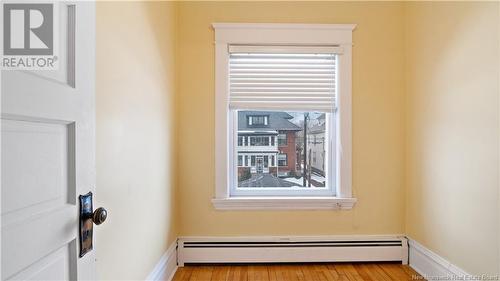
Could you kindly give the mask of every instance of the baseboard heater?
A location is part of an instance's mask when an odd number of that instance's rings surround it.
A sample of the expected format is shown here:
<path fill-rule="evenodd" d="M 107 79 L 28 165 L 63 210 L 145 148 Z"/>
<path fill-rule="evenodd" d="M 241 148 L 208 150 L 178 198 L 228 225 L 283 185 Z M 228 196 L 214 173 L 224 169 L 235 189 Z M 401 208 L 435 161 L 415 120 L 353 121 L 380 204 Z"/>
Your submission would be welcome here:
<path fill-rule="evenodd" d="M 263 238 L 198 238 L 184 237 L 178 239 L 178 263 L 180 267 L 187 263 L 269 263 L 292 262 L 326 262 L 399 261 L 404 264 L 408 264 L 408 243 L 406 238 L 400 236 L 375 238 L 371 237 L 357 237 L 327 238 L 285 238 L 281 237 Z"/>

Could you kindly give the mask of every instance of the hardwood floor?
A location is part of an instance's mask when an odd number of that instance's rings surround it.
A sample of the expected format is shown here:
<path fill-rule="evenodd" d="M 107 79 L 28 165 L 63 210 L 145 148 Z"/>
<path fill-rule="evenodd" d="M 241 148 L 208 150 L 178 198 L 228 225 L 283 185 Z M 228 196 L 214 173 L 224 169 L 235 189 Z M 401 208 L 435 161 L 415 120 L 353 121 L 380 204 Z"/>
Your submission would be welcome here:
<path fill-rule="evenodd" d="M 320 264 L 283 264 L 261 265 L 256 264 L 242 265 L 189 265 L 179 268 L 172 281 L 338 281 L 382 281 L 425 280 L 409 266 L 398 263 L 322 263 Z"/>

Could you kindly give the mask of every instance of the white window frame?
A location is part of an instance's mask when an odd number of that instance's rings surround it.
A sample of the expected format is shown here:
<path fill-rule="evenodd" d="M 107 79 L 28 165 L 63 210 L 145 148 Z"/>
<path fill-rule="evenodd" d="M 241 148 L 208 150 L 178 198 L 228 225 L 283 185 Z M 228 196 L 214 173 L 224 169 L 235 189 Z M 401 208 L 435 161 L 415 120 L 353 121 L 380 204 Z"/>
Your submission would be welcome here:
<path fill-rule="evenodd" d="M 352 196 L 352 116 L 351 112 L 352 104 L 352 32 L 357 25 L 351 24 L 254 24 L 214 23 L 215 35 L 215 163 L 215 198 L 211 200 L 216 209 L 225 210 L 243 209 L 252 210 L 315 209 L 351 209 L 357 200 Z M 278 197 L 274 196 L 244 197 L 235 197 L 230 194 L 230 184 L 237 170 L 233 167 L 235 156 L 234 148 L 238 139 L 233 133 L 238 119 L 230 115 L 236 113 L 229 110 L 229 45 L 245 45 L 336 46 L 342 51 L 337 57 L 338 78 L 336 104 L 337 109 L 336 116 L 336 151 L 329 154 L 336 154 L 336 197 L 329 196 L 315 197 Z"/>
<path fill-rule="evenodd" d="M 288 166 L 288 154 L 284 153 L 280 153 L 276 154 L 278 155 L 278 164 L 277 166 L 279 167 Z M 286 165 L 280 166 L 279 163 L 280 159 L 279 158 L 280 155 L 284 155 L 285 157 Z"/>

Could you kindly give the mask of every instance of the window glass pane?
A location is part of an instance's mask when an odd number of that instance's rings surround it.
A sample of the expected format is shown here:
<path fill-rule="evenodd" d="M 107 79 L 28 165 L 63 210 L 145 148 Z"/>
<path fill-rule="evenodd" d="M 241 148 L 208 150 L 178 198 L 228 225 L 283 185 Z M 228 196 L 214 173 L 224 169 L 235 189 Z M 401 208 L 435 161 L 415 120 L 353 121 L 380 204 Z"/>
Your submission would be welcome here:
<path fill-rule="evenodd" d="M 281 146 L 286 146 L 287 144 L 287 135 L 285 134 L 279 134 L 278 137 L 278 145 Z"/>
<path fill-rule="evenodd" d="M 322 188 L 327 186 L 325 168 L 327 164 L 327 143 L 326 138 L 327 132 L 326 119 L 329 113 L 284 111 L 259 111 L 239 110 L 238 115 L 238 143 L 245 143 L 239 139 L 248 138 L 248 146 L 240 145 L 235 149 L 238 156 L 238 188 L 242 189 L 259 187 L 272 188 Z M 243 155 L 245 155 L 245 165 L 240 164 L 240 155 L 243 162 Z"/>
<path fill-rule="evenodd" d="M 269 136 L 251 136 L 250 139 L 250 145 L 253 146 L 269 146 Z"/>
<path fill-rule="evenodd" d="M 285 166 L 289 165 L 287 163 L 287 154 L 278 154 L 278 166 Z"/>
<path fill-rule="evenodd" d="M 247 116 L 247 125 L 251 127 L 260 127 L 267 126 L 268 124 L 268 116 L 266 115 L 249 115 L 251 116 Z"/>

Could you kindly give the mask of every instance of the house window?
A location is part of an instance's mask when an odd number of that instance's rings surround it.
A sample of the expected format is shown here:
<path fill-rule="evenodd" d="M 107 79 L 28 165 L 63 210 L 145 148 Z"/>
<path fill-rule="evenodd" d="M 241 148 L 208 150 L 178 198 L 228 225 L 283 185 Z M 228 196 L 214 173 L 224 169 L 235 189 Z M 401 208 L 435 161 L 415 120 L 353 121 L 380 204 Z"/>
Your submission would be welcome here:
<path fill-rule="evenodd" d="M 278 166 L 288 166 L 287 155 L 288 154 L 278 154 Z"/>
<path fill-rule="evenodd" d="M 243 146 L 243 137 L 242 136 L 238 136 L 238 146 Z"/>
<path fill-rule="evenodd" d="M 238 158 L 238 166 L 241 166 L 239 167 L 243 166 L 243 156 L 239 155 Z"/>
<path fill-rule="evenodd" d="M 237 118 L 234 122 L 238 127 L 230 133 L 237 135 L 243 133 L 249 136 L 249 148 L 236 148 L 236 155 L 252 152 L 250 173 L 260 180 L 250 180 L 245 177 L 234 177 L 232 194 L 236 196 L 293 195 L 334 195 L 335 162 L 327 158 L 319 166 L 313 159 L 317 149 L 314 140 L 316 135 L 334 135 L 335 80 L 337 54 L 326 52 L 316 53 L 313 47 L 308 53 L 305 46 L 300 53 L 294 48 L 285 48 L 279 52 L 266 51 L 268 47 L 257 48 L 253 53 L 251 49 L 240 50 L 238 45 L 230 49 L 229 60 L 230 109 Z M 268 152 L 277 153 L 277 170 L 268 169 Z M 324 145 L 329 153 L 337 141 L 332 138 Z M 271 146 L 271 137 L 278 133 L 279 148 Z M 330 171 L 323 171 L 324 166 L 329 167 Z M 288 78 L 293 69 L 293 79 Z M 268 119 L 274 121 L 268 124 Z M 329 121 L 322 122 L 323 118 Z M 324 126 L 325 122 L 330 126 Z"/>
<path fill-rule="evenodd" d="M 278 146 L 286 146 L 287 144 L 287 135 L 283 133 L 282 133 L 278 135 Z"/>
<path fill-rule="evenodd" d="M 267 126 L 268 124 L 268 116 L 264 116 L 260 115 L 262 116 L 248 116 L 248 126 L 258 127 L 259 126 Z"/>
<path fill-rule="evenodd" d="M 269 146 L 269 137 L 267 136 L 251 136 L 250 139 L 250 146 Z"/>
<path fill-rule="evenodd" d="M 308 208 L 315 208 L 314 204 L 303 205 L 303 198 L 310 196 L 319 197 L 333 204 L 324 204 L 317 208 L 331 208 L 339 206 L 344 209 L 352 207 L 355 201 L 351 192 L 351 72 L 352 32 L 354 25 L 291 25 L 214 24 L 216 40 L 216 164 L 216 197 L 213 201 L 215 208 L 279 208 L 283 198 L 298 199 L 288 206 Z M 250 154 L 250 177 L 238 177 L 239 156 Z M 237 136 L 242 133 L 248 136 L 247 146 L 235 145 L 241 143 Z M 273 197 L 272 200 L 256 201 L 258 197 Z M 325 157 L 317 158 L 318 153 L 324 153 Z"/>

